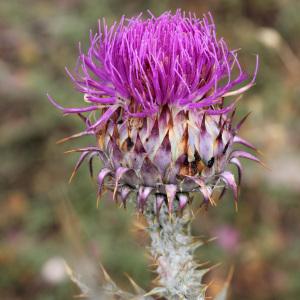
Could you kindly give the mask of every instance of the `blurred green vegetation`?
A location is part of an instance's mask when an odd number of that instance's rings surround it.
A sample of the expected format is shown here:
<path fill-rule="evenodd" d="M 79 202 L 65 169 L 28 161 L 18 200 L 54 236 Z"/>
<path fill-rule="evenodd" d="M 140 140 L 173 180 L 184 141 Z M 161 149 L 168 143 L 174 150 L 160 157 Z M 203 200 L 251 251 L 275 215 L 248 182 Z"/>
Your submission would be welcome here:
<path fill-rule="evenodd" d="M 96 27 L 97 18 L 106 17 L 109 23 L 123 14 L 130 16 L 149 9 L 158 14 L 165 10 L 180 8 L 196 12 L 199 16 L 208 10 L 212 12 L 218 25 L 219 36 L 223 35 L 232 48 L 242 48 L 241 59 L 251 72 L 254 68 L 255 52 L 260 54 L 260 69 L 256 86 L 240 101 L 239 114 L 252 111 L 252 115 L 245 126 L 243 135 L 261 148 L 271 172 L 246 161 L 238 214 L 234 211 L 232 196 L 228 194 L 219 206 L 200 215 L 194 225 L 194 234 L 206 237 L 219 236 L 219 240 L 205 245 L 199 252 L 199 259 L 214 263 L 225 262 L 222 266 L 213 271 L 215 280 L 210 292 L 219 289 L 231 264 L 235 266 L 230 299 L 257 300 L 270 300 L 274 299 L 297 300 L 300 296 L 300 218 L 300 174 L 300 134 L 300 64 L 299 60 L 300 48 L 300 4 L 298 0 L 245 0 L 159 1 L 117 0 L 91 1 L 69 0 L 11 0 L 0 2 L 0 93 L 1 97 L 0 148 L 1 153 L 0 184 L 0 298 L 4 300 L 60 300 L 71 299 L 78 291 L 63 275 L 55 280 L 45 271 L 53 258 L 64 258 L 72 265 L 78 265 L 84 255 L 95 267 L 100 260 L 114 279 L 126 289 L 129 285 L 124 273 L 128 273 L 143 287 L 150 287 L 153 276 L 148 267 L 144 249 L 148 242 L 142 233 L 132 230 L 136 217 L 133 211 L 117 209 L 108 198 L 102 201 L 100 208 L 96 210 L 95 184 L 89 179 L 87 169 L 82 168 L 70 186 L 67 181 L 77 157 L 63 155 L 64 151 L 76 145 L 84 145 L 84 140 L 72 142 L 67 145 L 56 145 L 56 140 L 81 130 L 83 124 L 75 118 L 64 118 L 46 100 L 47 91 L 65 106 L 79 102 L 82 96 L 75 92 L 64 71 L 65 66 L 73 68 L 76 62 L 78 41 L 86 45 L 89 29 Z"/>

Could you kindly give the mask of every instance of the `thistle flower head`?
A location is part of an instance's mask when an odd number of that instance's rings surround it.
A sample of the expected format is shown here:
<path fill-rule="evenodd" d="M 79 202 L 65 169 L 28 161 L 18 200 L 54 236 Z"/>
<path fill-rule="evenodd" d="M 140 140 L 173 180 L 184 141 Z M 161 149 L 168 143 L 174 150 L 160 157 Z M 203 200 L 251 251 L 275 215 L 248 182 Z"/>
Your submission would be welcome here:
<path fill-rule="evenodd" d="M 225 105 L 226 97 L 241 95 L 253 85 L 257 71 L 257 62 L 253 78 L 249 79 L 239 63 L 236 50 L 230 50 L 224 40 L 217 38 L 215 26 L 211 14 L 205 15 L 201 20 L 191 13 L 187 14 L 179 10 L 174 14 L 167 12 L 156 18 L 149 11 L 149 18 L 143 20 L 142 15 L 129 19 L 122 17 L 120 22 L 108 27 L 104 21 L 99 23 L 99 31 L 95 34 L 90 33 L 90 47 L 86 53 L 80 52 L 76 75 L 69 74 L 76 87 L 83 95 L 85 106 L 77 108 L 63 108 L 50 97 L 51 102 L 66 114 L 77 114 L 85 121 L 86 129 L 75 137 L 87 134 L 96 136 L 97 145 L 74 150 L 82 153 L 75 169 L 76 171 L 84 159 L 88 158 L 90 162 L 97 156 L 103 161 L 103 167 L 98 174 L 99 192 L 105 187 L 112 189 L 116 201 L 119 197 L 124 203 L 131 192 L 136 196 L 138 208 L 142 211 L 150 195 L 155 195 L 157 210 L 165 200 L 170 210 L 181 209 L 187 204 L 189 192 L 201 192 L 206 203 L 210 202 L 212 193 L 222 183 L 233 190 L 237 200 L 237 186 L 233 174 L 226 170 L 229 163 L 236 165 L 241 176 L 240 157 L 259 161 L 255 156 L 243 151 L 233 150 L 233 146 L 236 142 L 252 148 L 253 146 L 236 135 L 243 121 L 233 127 L 233 118 L 236 101 Z"/>

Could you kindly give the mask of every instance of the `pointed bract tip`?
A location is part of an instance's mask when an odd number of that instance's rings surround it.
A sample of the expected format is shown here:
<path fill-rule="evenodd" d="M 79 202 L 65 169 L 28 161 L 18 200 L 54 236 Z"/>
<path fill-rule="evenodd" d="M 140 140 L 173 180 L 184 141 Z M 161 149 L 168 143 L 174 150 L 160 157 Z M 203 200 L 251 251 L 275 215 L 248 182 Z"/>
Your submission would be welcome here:
<path fill-rule="evenodd" d="M 145 292 L 133 279 L 128 273 L 124 273 L 124 274 L 127 278 L 132 286 L 135 292 L 139 295 L 144 295 L 145 293 Z"/>
<path fill-rule="evenodd" d="M 147 200 L 151 193 L 153 189 L 154 188 L 150 187 L 140 186 L 138 191 L 138 195 L 137 199 L 138 207 L 139 210 L 142 214 L 144 211 L 145 205 Z"/>
<path fill-rule="evenodd" d="M 235 128 L 236 131 L 240 131 L 239 130 L 247 119 L 248 119 L 252 112 L 248 112 L 238 123 Z"/>
<path fill-rule="evenodd" d="M 112 282 L 112 280 L 108 273 L 107 272 L 102 264 L 100 263 L 99 265 L 102 273 L 104 277 L 104 279 L 108 282 Z"/>
<path fill-rule="evenodd" d="M 163 204 L 164 203 L 166 203 L 166 196 L 162 194 L 157 194 L 155 195 L 156 203 L 156 213 L 158 217 L 160 211 Z"/>
<path fill-rule="evenodd" d="M 173 184 L 168 184 L 166 185 L 165 186 L 166 191 L 168 206 L 169 214 L 171 215 L 173 211 L 173 207 L 174 201 L 176 194 L 177 190 L 177 186 Z"/>
<path fill-rule="evenodd" d="M 179 202 L 179 206 L 180 210 L 183 210 L 188 203 L 189 202 L 189 198 L 187 194 L 185 193 L 178 193 L 177 195 Z"/>

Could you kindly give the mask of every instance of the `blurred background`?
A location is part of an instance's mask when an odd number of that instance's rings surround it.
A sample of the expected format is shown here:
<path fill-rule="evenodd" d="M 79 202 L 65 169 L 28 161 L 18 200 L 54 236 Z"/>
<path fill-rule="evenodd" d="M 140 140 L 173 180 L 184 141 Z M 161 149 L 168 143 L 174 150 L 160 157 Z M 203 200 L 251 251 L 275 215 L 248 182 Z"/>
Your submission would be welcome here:
<path fill-rule="evenodd" d="M 257 83 L 243 98 L 239 105 L 239 115 L 253 112 L 243 129 L 243 136 L 258 146 L 271 170 L 267 170 L 253 163 L 244 162 L 245 168 L 238 213 L 235 212 L 231 193 L 217 207 L 202 213 L 194 223 L 194 234 L 206 238 L 217 236 L 217 240 L 207 244 L 199 250 L 199 261 L 209 261 L 211 265 L 222 262 L 213 272 L 214 281 L 210 289 L 211 295 L 221 287 L 232 264 L 235 268 L 229 299 L 238 300 L 295 300 L 300 299 L 300 174 L 300 60 L 300 2 L 296 0 L 205 0 L 198 1 L 142 0 L 11 0 L 0 2 L 0 95 L 1 99 L 0 144 L 1 157 L 0 184 L 0 299 L 5 300 L 60 300 L 71 299 L 79 292 L 65 274 L 64 259 L 72 266 L 90 274 L 92 268 L 96 273 L 100 260 L 115 281 L 122 287 L 131 289 L 124 273 L 129 273 L 142 287 L 149 289 L 154 275 L 148 267 L 144 249 L 148 242 L 144 234 L 134 228 L 137 218 L 132 210 L 117 209 L 109 199 L 101 203 L 100 208 L 96 209 L 95 184 L 88 176 L 87 168 L 82 168 L 69 186 L 68 180 L 77 157 L 62 154 L 67 149 L 87 143 L 83 139 L 63 145 L 56 145 L 56 141 L 82 129 L 82 123 L 75 117 L 63 117 L 46 99 L 47 91 L 62 104 L 70 106 L 80 101 L 82 96 L 76 93 L 64 70 L 64 66 L 75 67 L 79 40 L 86 50 L 89 30 L 97 27 L 97 19 L 105 17 L 110 23 L 124 14 L 131 16 L 150 9 L 156 14 L 179 7 L 196 12 L 198 16 L 210 10 L 214 15 L 219 35 L 225 37 L 231 48 L 241 48 L 241 60 L 251 73 L 254 68 L 256 52 L 260 55 L 260 67 Z"/>

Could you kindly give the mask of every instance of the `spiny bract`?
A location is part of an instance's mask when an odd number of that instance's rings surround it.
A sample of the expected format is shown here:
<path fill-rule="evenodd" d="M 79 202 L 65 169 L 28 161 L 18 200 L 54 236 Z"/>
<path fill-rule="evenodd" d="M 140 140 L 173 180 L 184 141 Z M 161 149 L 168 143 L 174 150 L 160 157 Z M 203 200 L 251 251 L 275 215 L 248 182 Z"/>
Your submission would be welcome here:
<path fill-rule="evenodd" d="M 80 51 L 79 62 L 75 77 L 67 71 L 79 91 L 84 94 L 86 106 L 78 108 L 63 108 L 49 96 L 50 101 L 66 114 L 77 114 L 85 121 L 86 130 L 69 138 L 87 135 L 95 135 L 98 145 L 71 150 L 82 154 L 75 168 L 75 173 L 84 159 L 88 159 L 91 167 L 93 157 L 99 157 L 104 165 L 98 175 L 99 195 L 104 188 L 112 189 L 114 200 L 120 199 L 125 204 L 130 192 L 136 196 L 138 210 L 143 211 L 149 195 L 154 194 L 156 201 L 155 206 L 157 211 L 165 201 L 170 211 L 184 208 L 188 201 L 190 192 L 202 192 L 205 204 L 210 202 L 214 189 L 226 187 L 232 188 L 236 201 L 238 196 L 238 188 L 232 173 L 226 170 L 228 164 L 236 165 L 239 172 L 239 183 L 242 170 L 239 158 L 246 158 L 256 161 L 260 161 L 248 152 L 233 149 L 233 145 L 238 143 L 254 149 L 251 144 L 239 137 L 237 133 L 245 118 L 233 127 L 233 123 L 236 101 L 225 106 L 225 97 L 240 95 L 254 85 L 258 64 L 257 60 L 253 78 L 249 79 L 239 63 L 236 50 L 230 50 L 223 39 L 217 39 L 215 26 L 211 14 L 205 15 L 201 20 L 191 13 L 187 14 L 179 10 L 174 14 L 167 12 L 158 17 L 153 16 L 149 11 L 149 19 L 142 19 L 142 15 L 129 19 L 122 17 L 119 23 L 115 23 L 109 28 L 104 21 L 99 23 L 99 33 L 90 34 L 90 46 L 86 54 Z"/>

